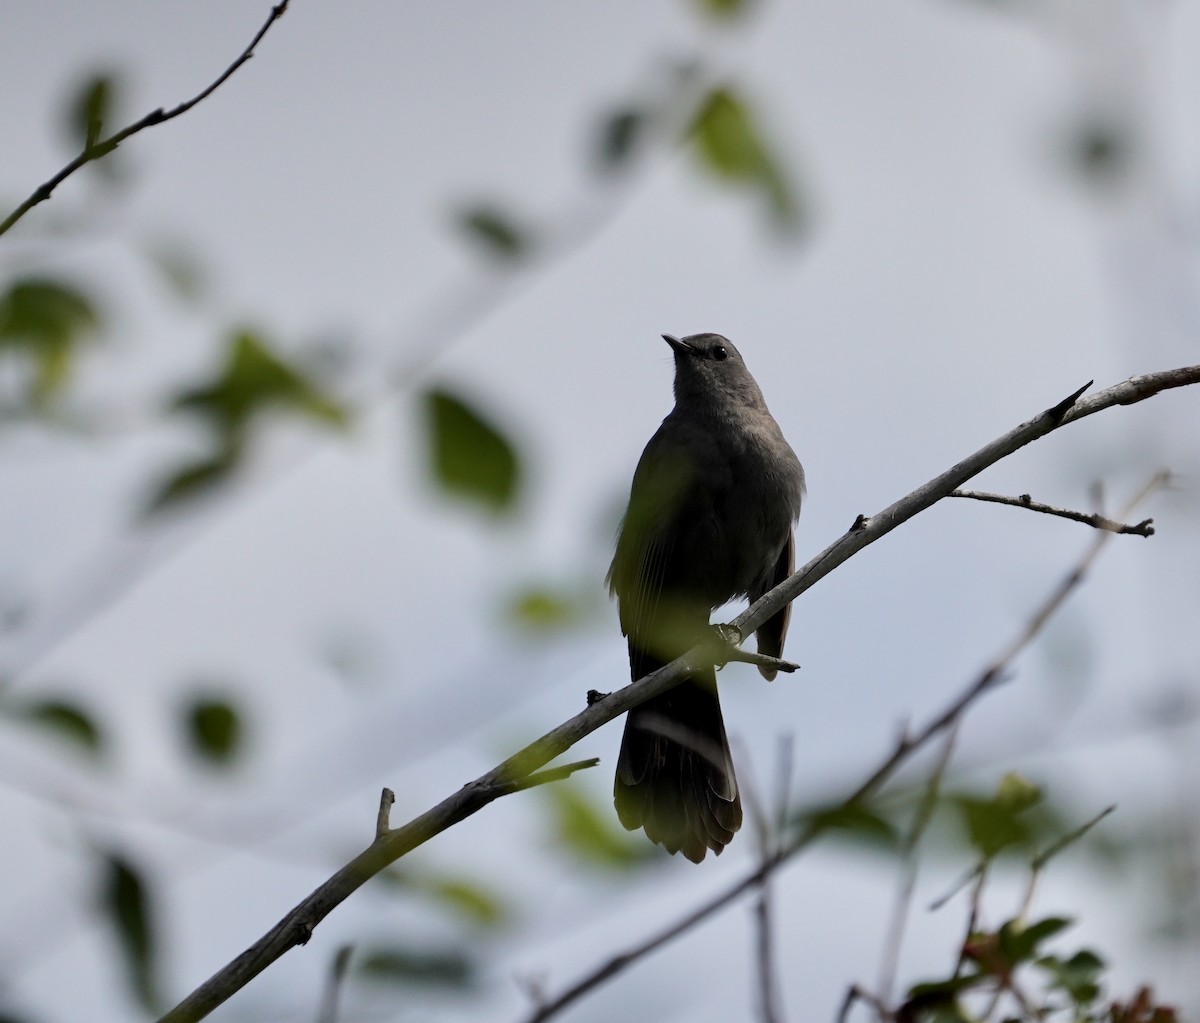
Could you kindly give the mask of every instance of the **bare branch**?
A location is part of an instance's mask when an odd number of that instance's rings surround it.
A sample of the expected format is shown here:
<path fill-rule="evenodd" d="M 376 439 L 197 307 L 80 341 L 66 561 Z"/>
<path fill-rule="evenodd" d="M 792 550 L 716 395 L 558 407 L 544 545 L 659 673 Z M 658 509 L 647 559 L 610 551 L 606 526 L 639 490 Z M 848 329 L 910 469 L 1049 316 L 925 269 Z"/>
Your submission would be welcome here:
<path fill-rule="evenodd" d="M 940 753 L 930 774 L 903 849 L 902 878 L 898 889 L 887 936 L 877 989 L 879 1001 L 885 1005 L 891 1002 L 904 934 L 910 912 L 918 874 L 917 848 L 932 819 L 940 796 L 941 786 L 955 749 L 958 729 L 957 720 L 947 733 Z"/>
<path fill-rule="evenodd" d="M 1137 376 L 1103 390 L 1081 401 L 1077 400 L 1080 391 L 1010 431 L 874 516 L 860 516 L 850 530 L 777 587 L 766 594 L 730 624 L 745 638 L 782 608 L 842 563 L 901 524 L 950 494 L 980 472 L 1023 447 L 1060 427 L 1116 405 L 1129 405 L 1149 398 L 1166 390 L 1200 383 L 1200 364 L 1172 370 Z"/>
<path fill-rule="evenodd" d="M 51 178 L 42 184 L 7 217 L 0 224 L 0 235 L 4 234 L 33 207 L 49 199 L 57 186 L 82 167 L 112 152 L 127 138 L 149 127 L 160 124 L 180 116 L 208 97 L 254 55 L 254 50 L 270 28 L 286 11 L 289 0 L 281 0 L 271 11 L 268 17 L 246 48 L 225 70 L 221 75 L 197 95 L 169 110 L 157 109 L 105 139 L 92 139 L 90 129 L 87 144 L 80 154 Z"/>
<path fill-rule="evenodd" d="M 1114 804 L 1107 807 L 1078 828 L 1060 838 L 1036 856 L 1031 863 L 1034 870 L 1042 870 L 1048 861 L 1059 854 L 1066 848 L 1080 839 L 1118 808 Z"/>
<path fill-rule="evenodd" d="M 389 831 L 315 890 L 260 939 L 162 1017 L 160 1023 L 191 1023 L 204 1017 L 291 948 L 306 943 L 317 925 L 339 904 L 379 871 L 437 834 L 471 816 L 607 722 L 666 690 L 711 661 L 711 643 L 704 643 L 664 667 L 606 696 L 589 692 L 587 708 L 407 824 Z M 1114 405 L 1133 404 L 1167 389 L 1200 383 L 1200 365 L 1131 378 L 1073 406 L 1076 395 L 1013 430 L 853 529 L 766 595 L 728 626 L 744 637 L 854 554 L 935 503 L 979 472 L 1019 448 L 1065 424 Z M 741 895 L 814 839 L 819 830 L 811 826 L 769 857 L 759 869 L 633 951 L 617 957 L 531 1017 L 544 1020 L 645 953 L 675 937 Z M 950 726 L 976 700 L 1001 679 L 1001 669 L 993 666 L 915 737 L 906 737 L 846 802 L 851 805 L 872 795 L 913 752 Z"/>
<path fill-rule="evenodd" d="M 758 894 L 754 906 L 754 914 L 759 1016 L 763 1023 L 783 1023 L 782 999 L 776 972 L 776 957 L 774 937 L 773 891 L 770 875 L 765 875 L 758 887 Z M 783 807 L 777 806 L 774 814 L 768 814 L 756 784 L 746 784 L 742 786 L 759 849 L 760 863 L 765 863 L 776 849 L 780 832 L 775 825 L 785 819 L 787 794 L 790 780 L 791 746 L 786 742 L 781 749 L 781 784 L 778 797 L 785 801 Z"/>
<path fill-rule="evenodd" d="M 958 498 L 963 498 L 1024 508 L 1033 511 L 1064 518 L 1118 534 L 1129 534 L 1147 537 L 1154 535 L 1153 519 L 1146 519 L 1136 524 L 1130 525 L 1106 518 L 1098 513 L 1084 513 L 1069 509 L 1060 508 L 1035 501 L 1026 493 L 1015 497 L 992 493 L 967 490 L 955 490 L 947 496 Z"/>
<path fill-rule="evenodd" d="M 1007 677 L 1006 672 L 1013 659 L 1037 636 L 1047 621 L 1085 577 L 1086 570 L 1113 534 L 1101 531 L 1080 560 L 1059 583 L 1010 644 L 962 693 L 915 735 L 903 732 L 893 752 L 840 804 L 845 808 L 867 801 L 915 753 L 940 734 L 954 727 L 972 704 Z M 765 858 L 757 869 L 650 938 L 611 959 L 552 1000 L 541 1005 L 527 1023 L 545 1021 L 634 962 L 682 934 L 737 899 L 748 890 L 759 886 L 774 870 L 812 843 L 820 835 L 821 825 L 812 822 L 787 843 Z M 1142 501 L 1167 478 L 1160 472 L 1132 499 L 1130 510 Z M 751 611 L 768 602 L 772 594 L 789 586 L 795 579 L 795 575 L 760 600 Z M 797 574 L 803 574 L 815 565 L 821 567 L 821 555 Z M 895 509 L 906 505 L 907 497 L 891 507 Z M 1112 387 L 1091 400 L 1114 391 Z"/>
<path fill-rule="evenodd" d="M 881 1022 L 893 1019 L 893 1016 L 884 1004 L 872 993 L 855 984 L 848 988 L 837 1018 L 838 1023 L 847 1023 L 850 1013 L 856 1002 L 861 1001 L 873 1008 Z"/>

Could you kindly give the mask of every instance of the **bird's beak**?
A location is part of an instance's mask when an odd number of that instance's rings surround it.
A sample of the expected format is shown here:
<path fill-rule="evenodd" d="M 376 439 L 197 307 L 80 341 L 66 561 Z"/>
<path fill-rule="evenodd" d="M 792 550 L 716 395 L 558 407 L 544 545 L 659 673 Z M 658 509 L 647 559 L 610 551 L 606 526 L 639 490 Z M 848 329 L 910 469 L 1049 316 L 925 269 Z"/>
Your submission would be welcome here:
<path fill-rule="evenodd" d="M 672 348 L 676 353 L 683 354 L 692 354 L 693 348 L 684 341 L 672 335 L 663 333 L 661 336 Z"/>

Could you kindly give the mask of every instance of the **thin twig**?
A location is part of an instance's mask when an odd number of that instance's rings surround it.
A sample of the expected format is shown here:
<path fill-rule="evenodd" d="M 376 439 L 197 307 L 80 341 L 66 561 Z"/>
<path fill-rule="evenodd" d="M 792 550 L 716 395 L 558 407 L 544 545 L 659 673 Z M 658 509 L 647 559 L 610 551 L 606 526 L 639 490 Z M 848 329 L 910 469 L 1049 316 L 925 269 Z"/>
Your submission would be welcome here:
<path fill-rule="evenodd" d="M 919 865 L 917 850 L 921 840 L 931 821 L 939 799 L 942 782 L 955 749 L 958 729 L 956 721 L 947 733 L 940 753 L 930 774 L 903 848 L 902 875 L 887 933 L 877 989 L 879 1000 L 884 1005 L 891 1003 L 899 962 L 900 954 L 917 880 Z"/>
<path fill-rule="evenodd" d="M 493 769 L 408 823 L 390 831 L 316 889 L 247 950 L 218 971 L 162 1018 L 160 1023 L 191 1023 L 204 1017 L 290 949 L 307 942 L 314 928 L 337 906 L 374 875 L 427 840 L 474 814 L 503 793 L 503 786 L 533 773 L 596 729 L 668 689 L 701 666 L 707 644 L 702 644 L 668 665 L 594 702 Z M 850 557 L 949 494 L 967 480 L 1014 451 L 1069 422 L 1109 407 L 1139 402 L 1166 390 L 1200 382 L 1199 365 L 1131 378 L 1074 405 L 1080 391 L 1013 430 L 869 519 L 865 519 L 788 579 L 762 597 L 730 625 L 743 638 Z M 543 1020 L 640 956 L 681 933 L 737 897 L 817 837 L 817 830 L 810 827 L 777 852 L 754 873 L 627 955 L 617 957 L 534 1016 Z M 966 708 L 1000 680 L 1000 672 L 990 669 L 915 738 L 907 737 L 846 802 L 854 803 L 872 794 L 907 757 L 956 720 Z"/>
<path fill-rule="evenodd" d="M 505 782 L 496 783 L 496 796 L 507 795 L 552 782 L 563 780 L 580 770 L 591 768 L 599 765 L 599 758 L 588 759 L 559 766 Z"/>
<path fill-rule="evenodd" d="M 1153 519 L 1148 518 L 1136 524 L 1128 524 L 1109 519 L 1097 513 L 1086 513 L 1053 506 L 1035 501 L 1027 493 L 1016 497 L 986 492 L 967 490 L 955 490 L 947 496 L 958 498 L 963 498 L 1024 508 L 1028 510 L 1064 518 L 1118 534 L 1137 535 L 1147 537 L 1154 535 Z"/>
<path fill-rule="evenodd" d="M 149 127 L 157 125 L 178 117 L 208 97 L 254 55 L 254 50 L 270 28 L 286 11 L 289 0 L 281 0 L 271 11 L 265 22 L 242 53 L 229 65 L 221 75 L 197 95 L 169 110 L 157 109 L 105 139 L 95 139 L 89 138 L 82 152 L 50 179 L 38 186 L 33 193 L 0 223 L 0 235 L 4 234 L 33 207 L 49 199 L 57 186 L 82 167 L 110 153 L 129 137 Z"/>
<path fill-rule="evenodd" d="M 837 1017 L 838 1023 L 847 1023 L 851 1009 L 857 1001 L 861 1001 L 870 1006 L 874 1009 L 881 1023 L 892 1020 L 894 1016 L 882 1002 L 875 995 L 856 984 L 852 984 L 847 990 Z"/>
<path fill-rule="evenodd" d="M 1034 857 L 1031 864 L 1034 870 L 1042 870 L 1050 859 L 1058 855 L 1066 848 L 1080 839 L 1118 808 L 1114 804 L 1107 807 L 1078 828 L 1060 838 Z"/>
<path fill-rule="evenodd" d="M 1050 860 L 1081 838 L 1117 809 L 1115 804 L 1107 807 L 1082 825 L 1058 839 L 1041 852 L 1035 855 L 1031 861 L 1029 879 L 1019 915 L 1021 919 L 1026 919 L 1031 909 L 1039 880 L 1046 865 Z"/>
<path fill-rule="evenodd" d="M 772 906 L 773 893 L 770 875 L 766 874 L 759 883 L 753 911 L 755 930 L 757 997 L 758 1014 L 763 1023 L 782 1023 L 783 1019 L 779 987 L 775 973 L 774 929 Z M 774 852 L 777 842 L 777 835 L 756 784 L 743 784 L 742 788 L 758 845 L 760 863 L 765 864 Z"/>

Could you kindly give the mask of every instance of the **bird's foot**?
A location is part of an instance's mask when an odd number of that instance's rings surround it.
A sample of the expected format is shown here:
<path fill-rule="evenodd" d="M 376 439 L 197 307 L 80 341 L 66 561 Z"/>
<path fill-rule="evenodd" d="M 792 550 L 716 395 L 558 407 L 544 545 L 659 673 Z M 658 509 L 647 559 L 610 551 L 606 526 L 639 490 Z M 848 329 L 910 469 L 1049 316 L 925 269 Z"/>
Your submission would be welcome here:
<path fill-rule="evenodd" d="M 711 628 L 714 636 L 714 665 L 719 670 L 731 662 L 745 663 L 787 673 L 795 672 L 800 668 L 798 664 L 765 654 L 745 650 L 740 647 L 743 638 L 739 629 L 727 624 L 713 624 Z"/>

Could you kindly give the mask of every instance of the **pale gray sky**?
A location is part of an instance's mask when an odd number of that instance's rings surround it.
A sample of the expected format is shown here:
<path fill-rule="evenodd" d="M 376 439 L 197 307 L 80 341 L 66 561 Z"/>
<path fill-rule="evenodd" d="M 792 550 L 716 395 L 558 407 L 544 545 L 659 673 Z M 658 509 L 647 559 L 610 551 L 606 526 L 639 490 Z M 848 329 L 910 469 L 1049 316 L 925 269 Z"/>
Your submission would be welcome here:
<path fill-rule="evenodd" d="M 109 300 L 110 326 L 78 401 L 107 425 L 101 440 L 17 427 L 0 436 L 0 582 L 32 600 L 30 622 L 0 645 L 17 693 L 82 693 L 120 740 L 108 769 L 96 772 L 7 727 L 0 741 L 2 907 L 13 1004 L 43 1018 L 126 1019 L 130 1010 L 99 921 L 70 915 L 90 880 L 77 846 L 89 838 L 120 840 L 160 872 L 170 995 L 179 997 L 252 941 L 368 838 L 380 786 L 397 790 L 396 820 L 424 809 L 627 674 L 615 613 L 557 644 L 514 642 L 496 610 L 516 585 L 545 579 L 601 589 L 615 515 L 640 449 L 670 405 L 670 358 L 658 334 L 718 330 L 736 340 L 809 474 L 809 500 L 796 537 L 800 557 L 1082 384 L 1197 362 L 1197 182 L 1200 178 L 1200 4 L 769 1 L 732 31 L 706 24 L 687 3 L 294 3 L 251 62 L 201 106 L 121 147 L 130 187 L 108 197 L 81 173 L 0 243 L 0 276 L 35 270 L 75 273 Z M 1180 392 L 1058 433 L 979 479 L 979 486 L 1087 508 L 1091 482 L 1104 480 L 1112 507 L 1162 464 L 1185 473 L 1178 492 L 1155 500 L 1156 538 L 1120 538 L 1045 641 L 967 725 L 962 748 L 986 788 L 1009 767 L 1057 780 L 1082 813 L 1118 799 L 1117 832 L 1158 806 L 1180 765 L 1150 741 L 1096 742 L 1137 730 L 1144 702 L 1170 685 L 1193 687 L 1198 654 L 1197 396 Z M 796 794 L 822 795 L 873 767 L 904 721 L 923 721 L 998 650 L 1091 538 L 1082 526 L 958 502 L 932 510 L 837 572 L 798 601 L 788 650 L 805 670 L 770 686 L 733 667 L 721 676 L 729 729 L 761 775 L 772 772 L 777 735 L 796 736 Z M 247 43 L 268 4 L 8 0 L 3 16 L 0 193 L 12 205 L 69 158 L 59 113 L 75 82 L 96 66 L 120 69 L 127 119 L 194 94 Z M 635 881 L 597 879 L 553 854 L 534 795 L 505 799 L 418 855 L 513 887 L 525 916 L 476 1003 L 422 1002 L 423 1018 L 513 1020 L 527 1003 L 513 976 L 540 976 L 551 991 L 741 875 L 755 855 L 750 834 L 700 870 L 675 861 Z M 225 329 L 249 321 L 293 353 L 333 335 L 357 353 L 346 384 L 374 398 L 347 439 L 284 430 L 240 487 L 153 534 L 123 526 L 151 478 L 189 441 L 182 427 L 150 436 L 165 393 L 204 372 Z M 683 154 L 657 153 L 623 187 L 601 195 L 584 159 L 598 117 L 652 89 L 667 62 L 690 58 L 749 97 L 811 212 L 811 231 L 794 247 L 772 236 L 754 202 L 714 185 Z M 893 873 L 870 860 L 832 850 L 792 865 L 779 885 L 784 995 L 793 1019 L 831 1019 L 848 982 L 874 980 Z M 531 477 L 520 520 L 498 529 L 425 490 L 415 384 L 445 380 L 475 396 L 524 444 Z M 579 1006 L 569 1018 L 745 1019 L 753 967 L 746 908 L 733 909 Z M 404 917 L 368 888 L 213 1018 L 311 1018 L 331 950 L 366 929 L 420 940 L 437 920 Z M 204 781 L 181 766 L 170 725 L 181 688 L 215 676 L 260 714 L 242 788 Z M 495 276 L 453 229 L 453 211 L 483 197 L 533 221 L 600 218 L 584 244 L 511 280 Z M 1114 953 L 1120 982 L 1157 978 L 1182 997 L 1186 973 L 1129 938 L 1134 899 L 1102 903 L 1075 862 L 1046 878 L 1044 910 L 1085 910 L 1079 938 Z M 1069 166 L 1066 138 L 1091 116 L 1127 124 L 1137 145 L 1122 180 L 1094 188 Z M 170 240 L 193 246 L 207 272 L 203 300 L 181 307 L 158 286 L 141 253 Z M 946 964 L 962 918 L 916 911 L 906 978 Z M 604 761 L 582 784 L 604 797 L 620 733 L 614 723 L 575 750 Z M 346 686 L 322 655 L 345 640 L 366 647 L 369 678 Z M 248 821 L 295 829 L 243 851 L 185 833 L 245 835 Z M 52 225 L 90 200 L 85 236 L 56 237 Z M 919 908 L 958 874 L 940 864 L 924 876 Z"/>

